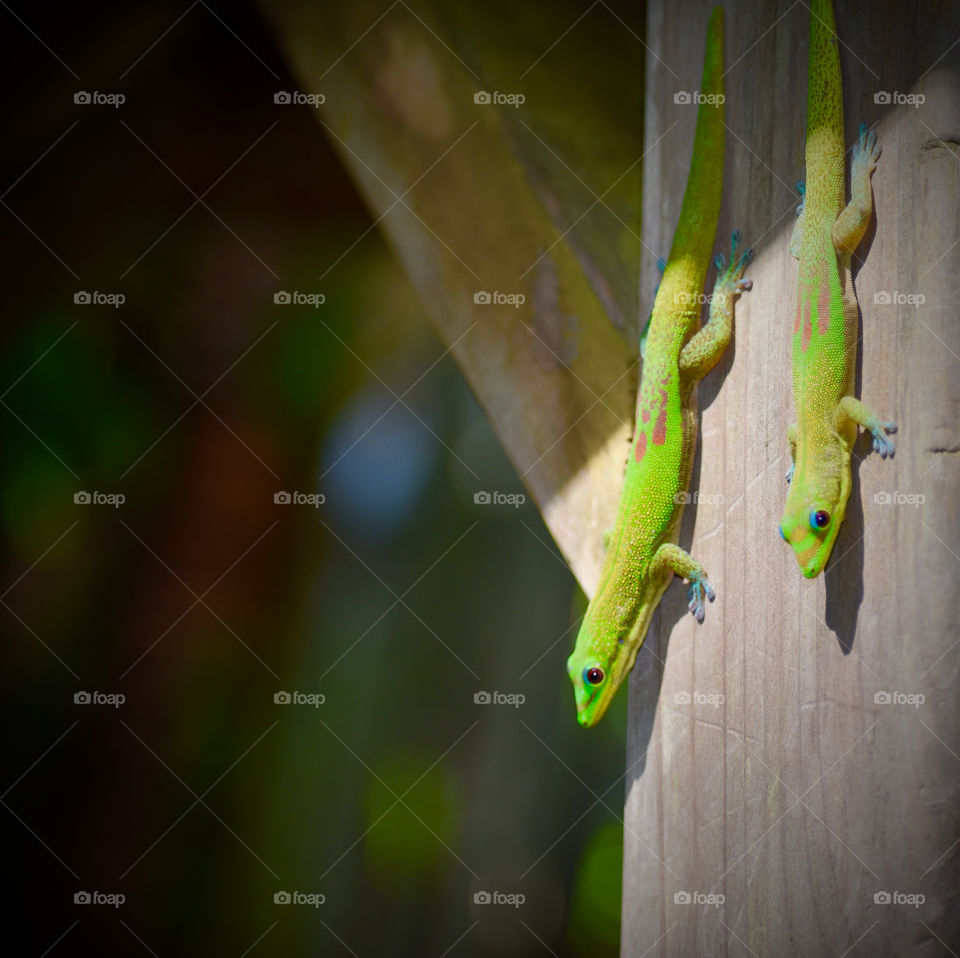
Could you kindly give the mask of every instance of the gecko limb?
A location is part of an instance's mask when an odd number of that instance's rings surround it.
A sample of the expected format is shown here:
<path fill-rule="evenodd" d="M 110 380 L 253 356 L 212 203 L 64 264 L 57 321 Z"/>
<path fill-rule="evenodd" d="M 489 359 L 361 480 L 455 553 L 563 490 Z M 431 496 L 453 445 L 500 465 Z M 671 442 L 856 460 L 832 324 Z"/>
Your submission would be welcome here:
<path fill-rule="evenodd" d="M 795 258 L 799 260 L 802 240 L 803 225 L 803 215 L 805 207 L 805 192 L 806 190 L 804 181 L 797 181 L 796 188 L 800 197 L 800 202 L 796 209 L 797 219 L 791 237 L 789 247 L 789 251 Z"/>
<path fill-rule="evenodd" d="M 734 302 L 739 293 L 752 289 L 752 280 L 743 278 L 743 273 L 753 256 L 753 250 L 748 248 L 738 258 L 737 251 L 740 240 L 740 232 L 736 231 L 732 234 L 730 263 L 729 268 L 722 254 L 718 254 L 715 259 L 718 274 L 712 295 L 708 322 L 694 335 L 684 347 L 680 356 L 680 374 L 688 381 L 698 382 L 717 364 L 732 335 Z"/>
<path fill-rule="evenodd" d="M 796 423 L 791 423 L 787 429 L 787 438 L 789 446 L 791 459 L 791 463 L 785 475 L 786 481 L 790 485 L 795 471 L 797 435 L 798 428 Z"/>
<path fill-rule="evenodd" d="M 688 608 L 700 624 L 703 622 L 705 613 L 704 598 L 713 603 L 717 595 L 709 582 L 704 568 L 684 550 L 675 544 L 666 543 L 659 547 L 651 563 L 651 575 L 664 574 L 668 571 L 690 582 L 688 593 Z"/>
<path fill-rule="evenodd" d="M 845 396 L 838 405 L 836 417 L 838 421 L 848 420 L 865 429 L 871 433 L 873 449 L 883 458 L 893 457 L 895 453 L 894 441 L 886 437 L 890 434 L 897 432 L 897 427 L 894 422 L 882 421 L 866 406 L 860 401 L 850 396 Z"/>
<path fill-rule="evenodd" d="M 868 129 L 866 124 L 861 124 L 858 141 L 854 148 L 851 165 L 851 200 L 838 217 L 832 228 L 832 241 L 837 252 L 844 255 L 851 255 L 860 243 L 869 224 L 873 211 L 871 177 L 876 167 L 880 152 L 876 132 Z"/>

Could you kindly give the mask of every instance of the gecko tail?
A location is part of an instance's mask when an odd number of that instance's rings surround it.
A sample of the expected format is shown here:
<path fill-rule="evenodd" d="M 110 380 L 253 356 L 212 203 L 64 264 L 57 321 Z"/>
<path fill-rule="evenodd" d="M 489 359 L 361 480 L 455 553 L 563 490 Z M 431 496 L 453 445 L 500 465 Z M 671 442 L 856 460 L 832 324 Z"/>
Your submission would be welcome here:
<path fill-rule="evenodd" d="M 720 211 L 724 162 L 725 129 L 724 38 L 724 11 L 719 5 L 713 9 L 708 23 L 702 80 L 691 164 L 677 227 L 658 295 L 671 303 L 676 302 L 679 294 L 702 290 L 705 280 Z"/>
<path fill-rule="evenodd" d="M 810 34 L 809 41 L 807 126 L 805 163 L 808 183 L 818 185 L 830 183 L 837 178 L 837 168 L 842 179 L 844 153 L 844 128 L 842 86 L 838 41 L 832 0 L 812 0 L 810 7 Z M 839 203 L 843 202 L 841 178 Z"/>

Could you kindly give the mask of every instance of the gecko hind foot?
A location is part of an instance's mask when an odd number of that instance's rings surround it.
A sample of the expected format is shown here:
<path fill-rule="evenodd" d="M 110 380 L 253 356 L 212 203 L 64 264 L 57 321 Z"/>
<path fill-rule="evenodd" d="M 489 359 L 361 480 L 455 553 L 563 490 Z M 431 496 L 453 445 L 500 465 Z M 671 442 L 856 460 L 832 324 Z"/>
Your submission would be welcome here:
<path fill-rule="evenodd" d="M 716 594 L 706 577 L 691 579 L 688 591 L 688 609 L 698 622 L 702 624 L 705 616 L 704 595 L 711 603 L 715 600 Z"/>
<path fill-rule="evenodd" d="M 742 292 L 752 289 L 753 284 L 751 279 L 743 277 L 744 271 L 753 258 L 754 252 L 752 248 L 748 248 L 737 258 L 737 248 L 741 238 L 741 234 L 738 229 L 731 235 L 731 255 L 729 268 L 727 264 L 722 252 L 715 257 L 715 263 L 720 273 L 717 279 L 717 292 L 725 288 L 731 292 Z"/>
<path fill-rule="evenodd" d="M 881 149 L 877 141 L 877 134 L 875 130 L 869 129 L 866 123 L 860 123 L 858 139 L 853 149 L 851 167 L 866 166 L 871 174 L 874 170 L 881 153 Z"/>

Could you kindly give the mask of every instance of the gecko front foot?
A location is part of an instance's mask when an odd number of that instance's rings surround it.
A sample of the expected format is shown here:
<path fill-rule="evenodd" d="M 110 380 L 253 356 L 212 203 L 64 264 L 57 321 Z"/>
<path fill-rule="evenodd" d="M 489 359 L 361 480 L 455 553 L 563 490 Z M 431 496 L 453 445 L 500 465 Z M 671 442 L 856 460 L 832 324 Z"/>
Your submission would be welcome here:
<path fill-rule="evenodd" d="M 879 422 L 875 427 L 870 430 L 873 438 L 872 444 L 874 451 L 878 453 L 883 459 L 894 456 L 895 452 L 895 443 L 884 434 L 896 433 L 897 429 L 896 423 L 892 422 Z"/>
<path fill-rule="evenodd" d="M 694 616 L 698 622 L 702 624 L 705 615 L 704 596 L 712 603 L 716 597 L 716 593 L 705 577 L 695 577 L 691 580 L 688 592 L 688 609 Z"/>

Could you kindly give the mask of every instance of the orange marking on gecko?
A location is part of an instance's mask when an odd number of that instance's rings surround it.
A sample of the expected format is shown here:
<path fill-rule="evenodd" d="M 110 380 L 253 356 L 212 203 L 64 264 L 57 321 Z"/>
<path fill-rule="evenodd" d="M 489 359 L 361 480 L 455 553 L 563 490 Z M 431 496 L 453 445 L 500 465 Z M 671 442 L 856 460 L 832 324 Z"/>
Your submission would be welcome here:
<path fill-rule="evenodd" d="M 654 445 L 663 445 L 666 438 L 666 428 L 667 412 L 668 394 L 666 388 L 660 390 L 661 394 L 661 399 L 659 412 L 653 430 L 651 438 Z"/>
<path fill-rule="evenodd" d="M 800 331 L 801 325 L 801 303 L 798 297 L 794 328 L 793 329 L 793 333 L 796 334 Z"/>
<path fill-rule="evenodd" d="M 641 432 L 637 441 L 635 448 L 635 460 L 639 463 L 642 459 L 646 450 L 647 437 L 645 432 Z"/>
<path fill-rule="evenodd" d="M 826 334 L 829 328 L 830 322 L 830 290 L 829 283 L 825 281 L 821 281 L 821 287 L 817 305 L 817 330 L 820 335 Z"/>
<path fill-rule="evenodd" d="M 812 326 L 811 307 L 808 299 L 804 304 L 802 327 L 802 349 L 805 353 L 809 344 L 812 333 Z"/>

